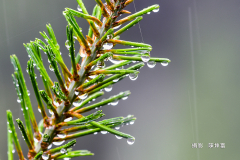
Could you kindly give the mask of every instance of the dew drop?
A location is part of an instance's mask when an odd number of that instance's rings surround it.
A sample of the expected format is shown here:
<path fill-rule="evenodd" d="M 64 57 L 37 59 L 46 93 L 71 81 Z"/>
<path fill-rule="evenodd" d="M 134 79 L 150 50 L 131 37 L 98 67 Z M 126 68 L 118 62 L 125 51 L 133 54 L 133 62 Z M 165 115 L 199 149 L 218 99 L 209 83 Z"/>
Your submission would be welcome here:
<path fill-rule="evenodd" d="M 135 121 L 130 121 L 130 125 L 133 125 Z"/>
<path fill-rule="evenodd" d="M 15 153 L 15 149 L 14 150 L 13 148 L 12 153 Z"/>
<path fill-rule="evenodd" d="M 117 29 L 121 27 L 121 25 L 117 25 L 119 26 L 113 27 L 113 29 Z"/>
<path fill-rule="evenodd" d="M 64 148 L 63 148 L 59 151 L 63 154 L 67 153 L 67 150 Z"/>
<path fill-rule="evenodd" d="M 164 61 L 166 62 L 161 62 L 161 65 L 164 66 L 168 66 L 168 62 Z"/>
<path fill-rule="evenodd" d="M 134 81 L 135 80 L 138 78 L 138 74 L 136 73 L 130 73 L 129 76 L 130 79 Z"/>
<path fill-rule="evenodd" d="M 45 160 L 47 160 L 49 158 L 49 154 L 43 153 L 42 155 L 42 159 Z"/>
<path fill-rule="evenodd" d="M 141 58 L 143 62 L 148 62 L 150 59 L 150 54 L 148 53 L 144 53 L 146 54 L 142 54 Z"/>
<path fill-rule="evenodd" d="M 82 12 L 82 10 L 80 6 L 78 4 L 77 10 L 81 12 Z"/>
<path fill-rule="evenodd" d="M 86 99 L 88 96 L 88 94 L 86 93 L 81 95 L 78 97 L 81 99 Z"/>
<path fill-rule="evenodd" d="M 116 100 L 112 102 L 111 103 L 112 106 L 116 106 L 117 105 L 119 101 L 117 100 Z"/>
<path fill-rule="evenodd" d="M 51 109 L 48 109 L 49 112 L 52 116 L 53 114 L 53 113 Z"/>
<path fill-rule="evenodd" d="M 156 13 L 157 12 L 159 12 L 160 8 L 157 8 L 152 11 Z"/>
<path fill-rule="evenodd" d="M 119 81 L 119 77 L 118 79 L 114 79 L 113 82 L 118 82 Z"/>
<path fill-rule="evenodd" d="M 134 144 L 135 140 L 135 138 L 128 138 L 127 141 L 128 144 L 130 145 Z"/>
<path fill-rule="evenodd" d="M 126 96 L 121 99 L 124 100 L 128 99 L 128 96 Z"/>
<path fill-rule="evenodd" d="M 70 160 L 70 158 L 64 158 L 64 160 Z"/>
<path fill-rule="evenodd" d="M 101 131 L 102 134 L 107 134 L 109 132 L 107 131 Z"/>
<path fill-rule="evenodd" d="M 81 52 L 80 55 L 82 57 L 86 57 L 86 54 Z"/>
<path fill-rule="evenodd" d="M 54 101 L 53 100 L 53 104 L 57 107 L 61 106 L 60 105 L 58 102 Z"/>
<path fill-rule="evenodd" d="M 22 99 L 21 100 L 18 96 L 17 101 L 19 103 L 21 103 Z"/>
<path fill-rule="evenodd" d="M 8 130 L 9 133 L 12 133 L 12 130 Z"/>
<path fill-rule="evenodd" d="M 147 12 L 147 14 L 150 14 L 152 12 Z"/>
<path fill-rule="evenodd" d="M 72 117 L 68 117 L 70 118 L 67 118 L 63 121 L 66 122 L 73 120 L 72 119 Z"/>
<path fill-rule="evenodd" d="M 46 148 L 51 149 L 52 148 L 52 144 L 51 144 Z"/>
<path fill-rule="evenodd" d="M 56 146 L 62 145 L 65 141 L 64 139 L 63 141 L 54 142 L 52 143 Z"/>
<path fill-rule="evenodd" d="M 69 50 L 70 46 L 69 42 L 70 44 L 69 40 L 66 40 L 65 45 L 68 50 Z"/>
<path fill-rule="evenodd" d="M 66 136 L 66 134 L 64 133 L 60 133 L 56 135 L 60 138 L 65 138 Z"/>
<path fill-rule="evenodd" d="M 108 92 L 112 91 L 112 87 L 114 86 L 110 85 L 106 87 L 103 89 L 107 92 Z"/>
<path fill-rule="evenodd" d="M 147 65 L 149 68 L 154 68 L 156 66 L 156 62 L 154 61 L 149 61 L 148 60 Z"/>
<path fill-rule="evenodd" d="M 97 135 L 98 133 L 99 132 L 94 132 L 94 135 Z"/>
<path fill-rule="evenodd" d="M 116 138 L 118 139 L 122 139 L 122 137 L 120 136 L 115 135 Z"/>
<path fill-rule="evenodd" d="M 49 68 L 49 70 L 52 71 L 54 71 L 54 69 L 50 63 Z"/>
<path fill-rule="evenodd" d="M 80 106 L 82 102 L 81 101 L 80 99 L 79 101 L 77 101 L 73 102 L 73 106 L 78 107 L 76 106 Z"/>
<path fill-rule="evenodd" d="M 111 49 L 113 46 L 113 44 L 111 43 L 105 43 L 103 46 L 104 49 Z"/>
<path fill-rule="evenodd" d="M 30 96 L 30 91 L 28 89 L 27 92 L 28 96 Z"/>
<path fill-rule="evenodd" d="M 39 108 L 38 109 L 38 110 L 41 114 L 41 109 Z"/>
<path fill-rule="evenodd" d="M 75 95 L 79 95 L 79 91 L 76 90 L 75 93 Z"/>
<path fill-rule="evenodd" d="M 121 128 L 118 126 L 114 128 L 117 130 L 119 130 Z"/>

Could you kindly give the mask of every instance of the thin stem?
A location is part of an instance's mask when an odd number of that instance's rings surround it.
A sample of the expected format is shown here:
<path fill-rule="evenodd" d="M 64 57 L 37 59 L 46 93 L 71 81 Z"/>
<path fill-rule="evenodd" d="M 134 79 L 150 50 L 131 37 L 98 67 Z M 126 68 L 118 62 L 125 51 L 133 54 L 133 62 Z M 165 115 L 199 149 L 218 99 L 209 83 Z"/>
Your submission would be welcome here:
<path fill-rule="evenodd" d="M 21 147 L 17 136 L 17 131 L 16 133 L 15 127 L 13 121 L 12 114 L 10 110 L 7 110 L 7 117 L 9 125 L 10 130 L 8 131 L 11 132 L 12 137 L 14 141 L 18 155 L 19 155 L 19 159 L 21 160 L 25 160 L 24 156 L 23 155 Z"/>

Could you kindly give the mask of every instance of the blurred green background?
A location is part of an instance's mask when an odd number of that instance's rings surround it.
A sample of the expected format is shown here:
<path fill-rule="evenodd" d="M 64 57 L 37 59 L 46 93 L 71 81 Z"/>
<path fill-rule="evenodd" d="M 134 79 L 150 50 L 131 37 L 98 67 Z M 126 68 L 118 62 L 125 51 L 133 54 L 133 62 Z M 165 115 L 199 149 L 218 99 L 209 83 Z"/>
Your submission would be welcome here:
<path fill-rule="evenodd" d="M 132 114 L 138 118 L 133 126 L 125 126 L 120 130 L 136 137 L 136 142 L 130 147 L 124 139 L 118 140 L 111 134 L 96 136 L 92 135 L 77 139 L 76 149 L 87 149 L 95 153 L 94 157 L 76 158 L 86 160 L 130 160 L 134 159 L 143 160 L 236 160 L 240 160 L 240 129 L 239 125 L 240 119 L 240 83 L 239 64 L 240 56 L 240 47 L 239 43 L 240 37 L 240 0 L 180 0 L 147 0 L 135 0 L 135 6 L 137 11 L 156 3 L 161 6 L 160 12 L 144 15 L 144 19 L 140 23 L 142 37 L 138 25 L 121 35 L 121 39 L 126 40 L 141 42 L 143 37 L 144 42 L 152 45 L 153 49 L 150 55 L 164 58 L 168 58 L 172 61 L 166 68 L 158 64 L 154 69 L 150 69 L 146 66 L 140 70 L 140 75 L 136 81 L 132 81 L 127 78 L 114 86 L 112 92 L 105 94 L 105 97 L 127 90 L 131 90 L 131 94 L 127 101 L 120 101 L 116 107 L 106 106 L 103 110 L 107 118 Z M 7 160 L 7 147 L 6 110 L 11 109 L 15 118 L 23 118 L 12 81 L 11 76 L 13 72 L 9 56 L 15 53 L 20 60 L 24 72 L 28 57 L 22 44 L 41 37 L 38 31 L 46 31 L 45 24 L 51 23 L 61 47 L 61 51 L 67 65 L 71 65 L 67 50 L 64 45 L 66 39 L 65 28 L 67 24 L 62 14 L 65 7 L 76 9 L 77 5 L 76 0 L 0 0 L 0 129 L 0 160 Z M 83 32 L 87 35 L 88 25 L 84 19 L 78 19 L 79 26 L 83 28 Z M 83 0 L 90 13 L 96 2 L 92 0 Z M 225 143 L 225 149 L 208 147 L 208 143 Z M 199 149 L 192 148 L 192 143 L 203 143 L 203 148 Z M 24 73 L 30 92 L 33 93 L 27 73 Z M 27 148 L 22 139 L 20 139 L 25 155 L 27 152 Z M 31 94 L 33 106 L 38 106 L 35 97 Z M 134 7 L 132 3 L 127 9 L 134 13 Z M 40 120 L 40 115 L 35 108 L 37 119 Z M 39 88 L 44 89 L 39 80 Z M 44 57 L 45 64 L 48 65 L 46 57 Z M 49 71 L 50 76 L 54 77 L 53 73 Z M 18 160 L 16 152 L 14 158 Z"/>

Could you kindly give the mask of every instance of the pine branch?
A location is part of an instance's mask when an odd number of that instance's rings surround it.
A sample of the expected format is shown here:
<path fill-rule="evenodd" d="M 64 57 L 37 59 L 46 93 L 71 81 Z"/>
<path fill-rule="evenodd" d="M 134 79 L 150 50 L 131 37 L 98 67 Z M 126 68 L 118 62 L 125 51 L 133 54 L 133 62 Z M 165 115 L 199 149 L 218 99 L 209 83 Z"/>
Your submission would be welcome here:
<path fill-rule="evenodd" d="M 58 42 L 52 27 L 49 23 L 46 25 L 48 33 L 40 32 L 46 43 L 37 38 L 33 41 L 24 45 L 30 58 L 27 65 L 27 69 L 38 104 L 43 119 L 37 124 L 28 92 L 19 61 L 15 55 L 10 56 L 13 64 L 15 72 L 12 76 L 18 96 L 18 101 L 21 105 L 24 115 L 25 125 L 19 118 L 16 121 L 29 149 L 28 156 L 30 160 L 71 158 L 81 156 L 94 155 L 90 151 L 82 150 L 71 150 L 76 141 L 74 140 L 57 148 L 49 149 L 49 145 L 53 142 L 55 143 L 77 138 L 98 132 L 114 134 L 119 139 L 126 138 L 130 145 L 134 143 L 135 137 L 117 130 L 123 125 L 128 123 L 133 124 L 136 119 L 134 116 L 130 115 L 126 117 L 117 117 L 109 119 L 99 120 L 105 115 L 101 109 L 87 115 L 81 114 L 108 105 L 117 105 L 119 101 L 127 99 L 131 91 L 125 91 L 98 102 L 88 103 L 104 95 L 103 89 L 110 91 L 113 85 L 128 76 L 132 80 L 136 80 L 140 72 L 138 70 L 144 66 L 144 61 L 152 69 L 158 61 L 165 66 L 171 61 L 166 58 L 160 58 L 150 57 L 151 45 L 143 43 L 120 40 L 120 35 L 143 19 L 142 15 L 152 11 L 159 10 L 159 5 L 154 5 L 133 14 L 123 9 L 134 0 L 106 0 L 105 4 L 100 0 L 95 0 L 97 3 L 93 10 L 92 15 L 89 14 L 82 0 L 76 0 L 79 6 L 77 11 L 66 7 L 63 14 L 68 24 L 66 30 L 67 40 L 65 44 L 69 52 L 71 63 L 71 70 L 69 71 L 62 58 Z M 12 149 L 13 151 L 12 141 L 14 141 L 20 160 L 25 160 L 18 140 L 13 121 L 11 112 L 7 110 L 8 126 L 10 131 L 8 134 L 8 154 L 9 160 L 13 160 Z M 55 73 L 58 82 L 53 82 L 48 73 L 43 63 L 42 58 L 41 51 L 47 54 L 50 65 L 49 69 Z M 84 36 L 82 30 L 79 26 L 76 19 L 80 17 L 86 19 L 89 24 L 88 35 Z M 39 70 L 45 90 L 39 90 L 34 67 Z M 131 46 L 136 48 L 111 49 L 117 44 Z M 79 51 L 76 55 L 74 42 L 76 38 L 81 47 Z M 44 101 L 52 116 L 48 118 L 42 100 Z M 117 18 L 122 14 L 132 14 L 118 21 Z M 129 21 L 127 25 L 114 32 L 121 25 Z M 125 66 L 137 62 L 141 62 L 124 69 Z M 111 61 L 113 64 L 106 66 L 105 61 Z M 62 74 L 61 74 L 58 66 L 59 64 Z M 33 141 L 35 137 L 38 141 Z M 104 18 L 101 19 L 102 14 Z M 33 127 L 34 133 L 32 132 Z"/>

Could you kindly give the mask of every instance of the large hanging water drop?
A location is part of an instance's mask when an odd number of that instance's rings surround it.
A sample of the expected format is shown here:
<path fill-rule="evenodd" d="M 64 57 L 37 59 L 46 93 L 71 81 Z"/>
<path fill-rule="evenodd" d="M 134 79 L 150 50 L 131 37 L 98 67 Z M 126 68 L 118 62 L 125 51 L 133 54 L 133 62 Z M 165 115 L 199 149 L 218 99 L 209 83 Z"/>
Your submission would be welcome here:
<path fill-rule="evenodd" d="M 136 73 L 131 73 L 130 72 L 129 77 L 131 80 L 136 80 L 138 78 L 138 74 Z"/>
<path fill-rule="evenodd" d="M 52 143 L 56 146 L 62 145 L 65 141 L 64 139 L 63 141 L 54 142 Z"/>
<path fill-rule="evenodd" d="M 78 4 L 77 9 L 78 11 L 82 12 L 82 10 L 80 6 Z"/>
<path fill-rule="evenodd" d="M 103 89 L 107 92 L 110 92 L 111 91 L 113 86 L 111 85 L 108 86 Z"/>
<path fill-rule="evenodd" d="M 127 141 L 128 144 L 130 145 L 134 144 L 135 140 L 135 138 L 128 138 Z"/>
<path fill-rule="evenodd" d="M 68 50 L 69 50 L 70 46 L 70 44 L 69 40 L 66 40 L 65 45 Z"/>
<path fill-rule="evenodd" d="M 149 61 L 148 60 L 147 65 L 149 68 L 154 68 L 156 66 L 156 62 L 154 61 Z"/>
<path fill-rule="evenodd" d="M 103 46 L 104 49 L 111 49 L 113 46 L 113 44 L 111 43 L 105 43 Z"/>
<path fill-rule="evenodd" d="M 164 66 L 168 66 L 168 62 L 166 61 L 160 63 L 162 64 L 160 65 Z"/>
<path fill-rule="evenodd" d="M 117 139 L 122 139 L 122 137 L 120 136 L 115 135 Z"/>
<path fill-rule="evenodd" d="M 160 8 L 157 8 L 152 11 L 156 13 L 157 12 L 159 12 Z"/>
<path fill-rule="evenodd" d="M 86 99 L 88 96 L 88 94 L 86 93 L 81 95 L 78 97 L 81 99 Z"/>
<path fill-rule="evenodd" d="M 150 54 L 148 53 L 144 53 L 146 54 L 142 54 L 141 58 L 143 62 L 148 62 L 150 59 Z"/>
<path fill-rule="evenodd" d="M 42 159 L 45 160 L 47 160 L 48 159 L 50 155 L 46 153 L 43 153 L 42 155 Z"/>

